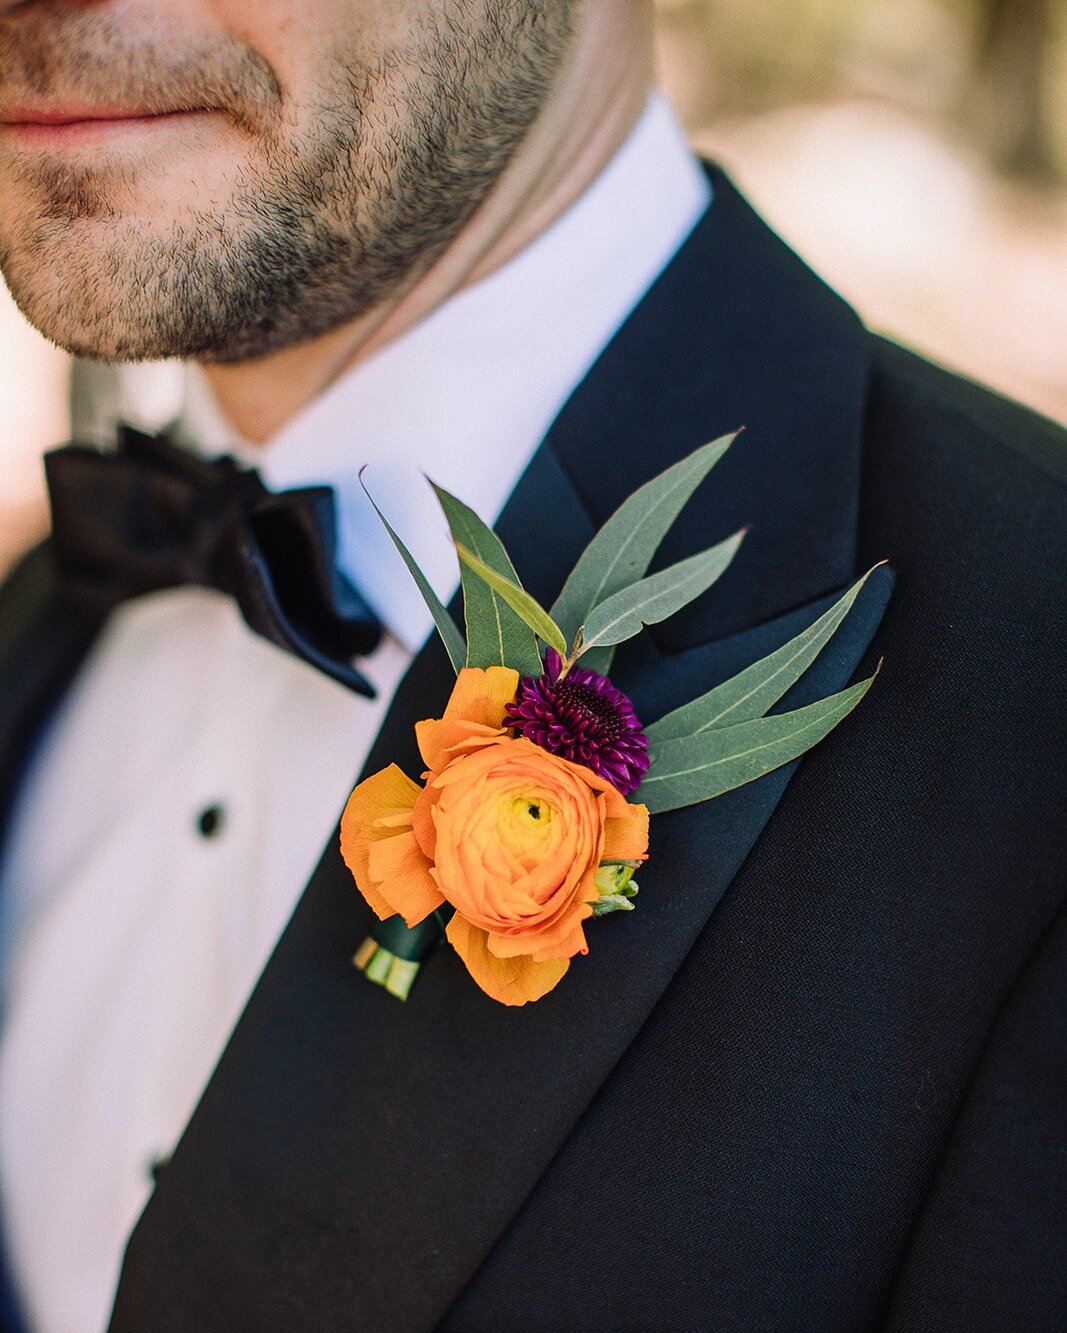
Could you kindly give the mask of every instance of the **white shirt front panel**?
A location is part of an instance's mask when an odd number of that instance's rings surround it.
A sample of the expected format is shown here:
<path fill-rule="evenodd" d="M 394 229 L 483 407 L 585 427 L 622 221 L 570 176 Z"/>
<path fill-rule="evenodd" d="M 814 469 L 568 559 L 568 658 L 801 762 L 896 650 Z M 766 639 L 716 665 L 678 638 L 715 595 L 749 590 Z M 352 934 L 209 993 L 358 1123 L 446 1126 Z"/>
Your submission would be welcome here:
<path fill-rule="evenodd" d="M 151 1165 L 171 1153 L 278 937 L 322 854 L 403 673 L 431 628 L 428 614 L 357 483 L 365 463 L 369 488 L 446 599 L 458 582 L 455 564 L 423 470 L 493 521 L 566 398 L 708 205 L 709 189 L 667 104 L 655 97 L 630 139 L 590 189 L 555 225 L 501 270 L 453 298 L 417 327 L 345 376 L 260 451 L 230 437 L 194 371 L 183 427 L 207 452 L 228 449 L 253 461 L 274 489 L 322 482 L 335 486 L 340 517 L 341 561 L 388 627 L 382 646 L 361 665 L 379 693 L 369 702 L 249 632 L 231 599 L 203 589 L 178 589 L 138 598 L 115 612 L 49 728 L 18 801 L 0 880 L 4 1021 L 0 1039 L 0 1194 L 9 1258 L 34 1333 L 96 1333 L 107 1321 L 125 1241 L 151 1191 Z"/>

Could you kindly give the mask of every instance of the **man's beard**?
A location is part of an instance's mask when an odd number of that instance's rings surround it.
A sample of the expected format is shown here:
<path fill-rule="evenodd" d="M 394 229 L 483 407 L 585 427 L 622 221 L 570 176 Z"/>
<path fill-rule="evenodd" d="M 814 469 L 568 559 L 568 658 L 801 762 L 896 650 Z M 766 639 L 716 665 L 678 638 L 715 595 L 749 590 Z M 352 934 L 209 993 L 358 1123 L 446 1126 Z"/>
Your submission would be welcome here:
<path fill-rule="evenodd" d="M 318 89 L 314 122 L 296 134 L 270 67 L 245 46 L 218 42 L 177 62 L 168 49 L 136 47 L 92 12 L 43 5 L 40 23 L 27 22 L 11 36 L 0 18 L 0 79 L 45 94 L 54 86 L 87 102 L 131 104 L 159 109 L 208 108 L 221 112 L 252 149 L 223 206 L 199 203 L 192 183 L 180 222 L 164 227 L 140 224 L 135 204 L 143 168 L 59 160 L 15 163 L 16 198 L 31 201 L 13 227 L 0 216 L 0 268 L 25 315 L 47 337 L 77 355 L 112 361 L 182 356 L 227 363 L 257 357 L 321 334 L 372 310 L 431 266 L 486 196 L 538 114 L 572 34 L 567 0 L 493 0 L 476 21 L 466 0 L 449 1 L 444 18 L 372 68 L 336 57 L 331 87 Z M 136 89 L 123 88 L 116 70 L 136 71 Z"/>

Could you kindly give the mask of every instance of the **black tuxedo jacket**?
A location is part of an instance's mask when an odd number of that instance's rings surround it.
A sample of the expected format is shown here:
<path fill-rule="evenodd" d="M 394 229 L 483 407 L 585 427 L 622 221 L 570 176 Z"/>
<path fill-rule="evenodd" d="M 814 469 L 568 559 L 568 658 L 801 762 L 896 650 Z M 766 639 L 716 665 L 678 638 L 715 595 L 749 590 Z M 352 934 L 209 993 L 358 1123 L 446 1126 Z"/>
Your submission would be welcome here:
<path fill-rule="evenodd" d="M 1067 1108 L 1061 667 L 1064 435 L 1051 425 L 876 338 L 771 234 L 717 171 L 713 206 L 561 412 L 499 525 L 531 589 L 549 599 L 592 531 L 635 486 L 696 445 L 743 423 L 748 429 L 691 503 L 662 556 L 671 561 L 749 522 L 754 528 L 729 574 L 699 603 L 618 655 L 615 677 L 652 719 L 797 633 L 859 570 L 888 557 L 839 634 L 787 703 L 834 691 L 884 657 L 884 669 L 861 708 L 801 763 L 704 806 L 656 817 L 637 912 L 594 925 L 591 951 L 541 1003 L 509 1010 L 484 997 L 449 950 L 433 957 L 404 1006 L 361 979 L 349 962 L 370 921 L 333 844 L 326 850 L 130 1243 L 112 1324 L 113 1333 L 339 1333 L 351 1330 L 672 1330 L 1049 1329 L 1066 1327 L 1064 1207 Z M 37 731 L 99 628 L 58 593 L 46 543 L 11 578 L 0 602 L 0 781 L 9 798 Z M 411 724 L 444 705 L 452 675 L 435 644 L 412 665 L 366 766 L 369 773 L 393 759 L 418 775 Z"/>

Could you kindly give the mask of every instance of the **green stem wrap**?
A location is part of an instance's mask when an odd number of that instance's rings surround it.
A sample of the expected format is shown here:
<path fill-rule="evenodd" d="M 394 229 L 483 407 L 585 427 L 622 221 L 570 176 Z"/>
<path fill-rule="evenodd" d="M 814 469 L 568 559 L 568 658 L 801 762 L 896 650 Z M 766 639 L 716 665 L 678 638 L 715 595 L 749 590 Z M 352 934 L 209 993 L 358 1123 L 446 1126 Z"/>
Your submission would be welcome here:
<path fill-rule="evenodd" d="M 370 934 L 356 952 L 353 961 L 368 980 L 382 987 L 396 998 L 406 1000 L 422 963 L 438 949 L 445 939 L 445 930 L 453 909 L 444 906 L 410 929 L 399 915 L 374 923 Z"/>

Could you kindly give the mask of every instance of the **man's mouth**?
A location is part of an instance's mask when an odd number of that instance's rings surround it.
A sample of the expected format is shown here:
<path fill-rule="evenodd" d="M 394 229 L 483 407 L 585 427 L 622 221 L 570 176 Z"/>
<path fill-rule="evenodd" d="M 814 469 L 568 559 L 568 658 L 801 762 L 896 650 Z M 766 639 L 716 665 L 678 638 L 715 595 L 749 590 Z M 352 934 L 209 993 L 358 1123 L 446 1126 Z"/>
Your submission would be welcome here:
<path fill-rule="evenodd" d="M 23 147 L 41 146 L 54 148 L 99 142 L 141 132 L 150 132 L 188 121 L 206 112 L 195 110 L 155 111 L 137 107 L 92 107 L 71 105 L 40 107 L 0 107 L 0 138 L 6 138 Z"/>

